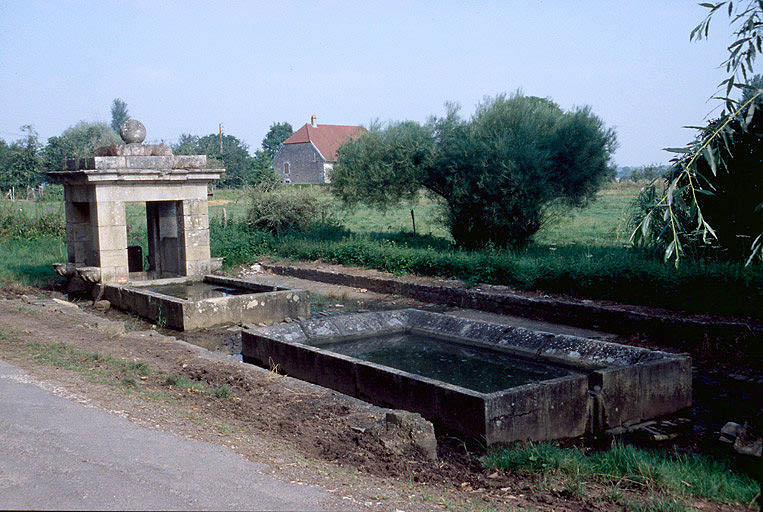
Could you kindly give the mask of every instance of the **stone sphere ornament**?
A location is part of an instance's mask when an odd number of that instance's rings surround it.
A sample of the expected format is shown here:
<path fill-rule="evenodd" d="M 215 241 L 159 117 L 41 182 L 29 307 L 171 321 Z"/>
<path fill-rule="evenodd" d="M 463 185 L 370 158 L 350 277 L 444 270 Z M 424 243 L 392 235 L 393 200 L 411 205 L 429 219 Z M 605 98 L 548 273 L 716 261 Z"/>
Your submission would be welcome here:
<path fill-rule="evenodd" d="M 146 128 L 140 121 L 132 119 L 128 119 L 120 126 L 120 135 L 124 142 L 128 144 L 141 143 L 145 140 L 146 134 Z"/>

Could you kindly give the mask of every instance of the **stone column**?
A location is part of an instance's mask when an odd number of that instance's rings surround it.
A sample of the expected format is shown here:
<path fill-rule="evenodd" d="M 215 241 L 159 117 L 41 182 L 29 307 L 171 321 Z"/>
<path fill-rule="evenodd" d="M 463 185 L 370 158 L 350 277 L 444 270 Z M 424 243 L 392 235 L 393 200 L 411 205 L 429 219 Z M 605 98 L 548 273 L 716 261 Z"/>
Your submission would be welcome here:
<path fill-rule="evenodd" d="M 68 201 L 65 203 L 66 217 L 66 235 L 67 243 L 68 261 L 80 266 L 90 265 L 91 249 L 90 205 L 88 202 L 72 202 Z"/>
<path fill-rule="evenodd" d="M 101 269 L 102 282 L 127 282 L 128 276 L 127 240 L 125 203 L 121 201 L 98 201 L 91 204 L 91 211 L 95 210 L 95 218 L 92 224 L 95 236 L 98 259 L 98 265 Z"/>
<path fill-rule="evenodd" d="M 184 250 L 185 276 L 201 276 L 208 272 L 210 267 L 210 245 L 208 211 L 208 203 L 206 198 L 179 201 L 178 214 L 179 241 Z M 206 186 L 203 190 L 206 194 Z"/>
<path fill-rule="evenodd" d="M 64 187 L 65 195 L 66 230 L 68 261 L 79 266 L 95 265 L 92 250 L 93 243 L 91 233 L 91 215 L 90 202 L 92 198 L 90 188 L 83 186 L 72 186 L 68 185 Z"/>

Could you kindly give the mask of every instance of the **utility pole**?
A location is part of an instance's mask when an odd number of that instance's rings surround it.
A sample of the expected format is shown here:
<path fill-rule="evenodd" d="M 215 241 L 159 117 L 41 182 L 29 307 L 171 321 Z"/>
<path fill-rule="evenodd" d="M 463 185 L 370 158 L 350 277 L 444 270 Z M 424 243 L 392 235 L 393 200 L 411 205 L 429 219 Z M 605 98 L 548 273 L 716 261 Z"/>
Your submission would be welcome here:
<path fill-rule="evenodd" d="M 219 145 L 220 153 L 222 156 L 222 139 L 223 127 L 222 123 L 219 123 Z"/>

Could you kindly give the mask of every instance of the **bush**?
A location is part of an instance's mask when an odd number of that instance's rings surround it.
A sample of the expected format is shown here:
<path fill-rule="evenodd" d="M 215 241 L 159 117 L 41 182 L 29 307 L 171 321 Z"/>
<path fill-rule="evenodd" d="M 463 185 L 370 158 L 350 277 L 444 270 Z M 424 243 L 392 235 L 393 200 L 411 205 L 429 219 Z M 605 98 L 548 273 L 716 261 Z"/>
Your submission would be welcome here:
<path fill-rule="evenodd" d="M 247 213 L 247 223 L 253 228 L 279 234 L 288 231 L 306 232 L 316 224 L 326 224 L 335 223 L 332 206 L 324 199 L 320 198 L 311 189 L 301 188 L 297 189 L 286 186 L 274 187 L 256 187 L 250 195 L 250 203 Z"/>

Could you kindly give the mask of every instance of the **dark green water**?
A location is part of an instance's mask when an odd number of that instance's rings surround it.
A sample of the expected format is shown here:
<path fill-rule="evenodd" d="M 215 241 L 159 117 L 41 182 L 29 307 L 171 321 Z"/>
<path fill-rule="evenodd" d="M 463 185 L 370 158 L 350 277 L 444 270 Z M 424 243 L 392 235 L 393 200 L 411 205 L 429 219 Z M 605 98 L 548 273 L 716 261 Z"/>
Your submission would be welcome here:
<path fill-rule="evenodd" d="M 374 337 L 358 340 L 320 344 L 320 348 L 453 384 L 479 392 L 490 393 L 525 384 L 561 377 L 570 374 L 563 368 L 526 361 L 506 354 L 478 348 L 468 347 L 435 338 L 411 334 L 395 334 L 379 337 Z"/>
<path fill-rule="evenodd" d="M 189 283 L 180 283 L 160 285 L 145 288 L 146 290 L 182 299 L 194 301 L 199 300 L 237 295 L 256 293 L 256 291 L 242 288 L 233 288 L 202 282 L 193 282 Z"/>

